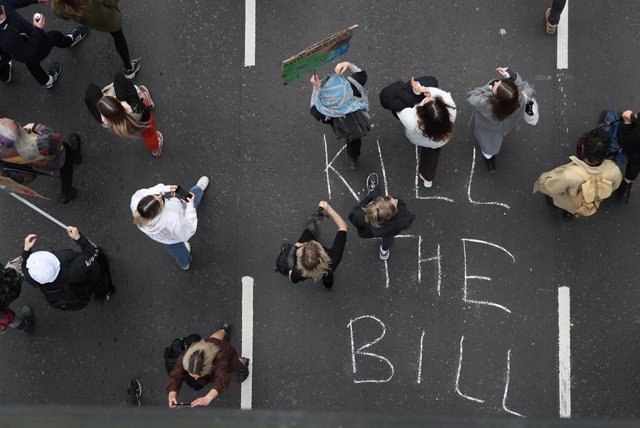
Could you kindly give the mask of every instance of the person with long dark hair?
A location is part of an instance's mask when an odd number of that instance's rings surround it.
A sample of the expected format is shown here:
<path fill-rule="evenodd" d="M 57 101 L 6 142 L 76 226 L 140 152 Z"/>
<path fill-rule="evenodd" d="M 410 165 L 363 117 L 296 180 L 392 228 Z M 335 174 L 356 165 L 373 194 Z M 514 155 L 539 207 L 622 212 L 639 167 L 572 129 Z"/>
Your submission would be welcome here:
<path fill-rule="evenodd" d="M 162 133 L 156 130 L 155 116 L 152 111 L 155 107 L 149 91 L 144 85 L 136 86 L 120 72 L 116 72 L 113 84 L 101 89 L 93 83 L 89 84 L 85 92 L 85 104 L 92 115 L 102 126 L 109 129 L 117 135 L 123 138 L 134 138 L 139 134 L 144 142 L 147 149 L 154 157 L 160 157 L 162 152 L 164 139 Z"/>
<path fill-rule="evenodd" d="M 90 29 L 111 34 L 117 51 L 123 62 L 123 74 L 129 79 L 133 79 L 140 68 L 140 58 L 131 60 L 127 42 L 122 31 L 122 14 L 119 7 L 119 0 L 51 0 L 51 5 L 53 13 L 59 18 L 65 20 L 72 20 L 81 24 Z"/>
<path fill-rule="evenodd" d="M 495 70 L 503 77 L 489 81 L 486 85 L 475 88 L 468 93 L 467 101 L 474 109 L 472 118 L 474 122 L 474 134 L 478 142 L 490 174 L 496 172 L 496 157 L 500 150 L 504 137 L 514 130 L 518 129 L 523 120 L 527 103 L 535 94 L 534 89 L 515 72 L 508 70 L 508 67 L 499 67 Z"/>

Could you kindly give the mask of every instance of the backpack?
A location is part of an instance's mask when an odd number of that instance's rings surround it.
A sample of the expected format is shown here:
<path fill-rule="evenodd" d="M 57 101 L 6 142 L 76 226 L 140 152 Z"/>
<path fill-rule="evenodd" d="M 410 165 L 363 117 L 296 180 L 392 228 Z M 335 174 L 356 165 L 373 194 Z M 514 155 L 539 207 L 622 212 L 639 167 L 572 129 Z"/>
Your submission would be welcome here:
<path fill-rule="evenodd" d="M 620 166 L 623 166 L 627 161 L 627 155 L 621 151 L 621 147 L 618 138 L 619 127 L 622 121 L 622 118 L 619 111 L 613 109 L 604 110 L 601 115 L 599 128 L 609 134 L 611 138 L 610 146 L 607 158 L 613 161 Z"/>
<path fill-rule="evenodd" d="M 580 166 L 576 165 L 571 165 L 572 169 L 585 181 L 581 186 L 581 190 L 575 197 L 574 202 L 577 207 L 576 214 L 580 216 L 591 216 L 600 208 L 601 201 L 611 196 L 613 192 L 613 183 L 609 180 L 605 178 L 603 174 L 590 174 Z"/>
<path fill-rule="evenodd" d="M 177 338 L 172 341 L 170 345 L 165 348 L 164 352 L 165 368 L 168 374 L 172 372 L 175 367 L 177 358 L 190 347 L 193 343 L 201 341 L 202 339 L 200 335 L 194 333 L 190 335 L 183 338 Z"/>
<path fill-rule="evenodd" d="M 290 243 L 283 243 L 279 254 L 276 259 L 276 265 L 273 271 L 281 273 L 284 276 L 288 276 L 290 271 L 296 266 L 296 251 L 297 249 L 295 245 Z"/>
<path fill-rule="evenodd" d="M 0 271 L 0 308 L 8 307 L 14 300 L 18 298 L 21 292 L 21 288 L 23 279 L 22 275 L 14 269 L 10 268 L 5 268 Z"/>
<path fill-rule="evenodd" d="M 51 307 L 67 311 L 74 311 L 84 309 L 88 304 L 93 291 L 85 284 L 52 283 L 40 286 L 41 291 Z"/>

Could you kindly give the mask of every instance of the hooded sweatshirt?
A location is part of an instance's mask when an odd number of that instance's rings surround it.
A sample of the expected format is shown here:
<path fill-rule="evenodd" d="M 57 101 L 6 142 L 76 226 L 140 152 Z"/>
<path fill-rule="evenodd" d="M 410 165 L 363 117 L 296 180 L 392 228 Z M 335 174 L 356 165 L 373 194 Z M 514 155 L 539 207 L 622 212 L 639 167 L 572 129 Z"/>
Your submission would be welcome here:
<path fill-rule="evenodd" d="M 158 216 L 145 225 L 138 228 L 152 239 L 163 244 L 174 244 L 182 242 L 186 242 L 195 234 L 197 227 L 197 214 L 193 202 L 186 203 L 186 208 L 178 198 L 173 197 L 165 200 L 165 203 Z M 130 206 L 132 213 L 136 212 L 138 203 L 144 197 L 148 195 L 156 195 L 172 191 L 169 185 L 159 184 L 151 188 L 138 190 L 132 197 Z"/>

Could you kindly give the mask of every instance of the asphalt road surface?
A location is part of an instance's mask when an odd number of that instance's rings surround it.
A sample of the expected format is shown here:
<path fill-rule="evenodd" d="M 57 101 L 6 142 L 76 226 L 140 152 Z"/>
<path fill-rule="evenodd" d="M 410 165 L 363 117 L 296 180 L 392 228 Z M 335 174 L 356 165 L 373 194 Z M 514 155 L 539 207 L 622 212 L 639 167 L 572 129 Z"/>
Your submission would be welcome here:
<path fill-rule="evenodd" d="M 637 255 L 636 220 L 640 197 L 633 192 L 628 206 L 609 200 L 595 216 L 566 222 L 531 191 L 538 174 L 565 162 L 580 134 L 596 126 L 600 112 L 605 108 L 640 109 L 637 47 L 640 42 L 637 1 L 568 0 L 568 44 L 545 34 L 543 14 L 550 1 L 375 1 L 258 1 L 255 10 L 255 66 L 245 66 L 245 1 L 121 1 L 131 57 L 142 57 L 142 68 L 134 82 L 148 86 L 155 102 L 157 126 L 166 141 L 161 159 L 152 158 L 139 140 L 124 141 L 102 129 L 87 113 L 82 97 L 88 83 L 108 84 L 121 64 L 109 35 L 94 32 L 74 50 L 54 50 L 48 60 L 60 60 L 63 72 L 54 90 L 40 89 L 22 64 L 14 63 L 14 81 L 0 87 L 0 114 L 23 123 L 38 121 L 67 134 L 77 131 L 83 139 L 83 162 L 75 171 L 78 198 L 65 206 L 56 202 L 58 182 L 41 176 L 31 186 L 52 200 L 32 200 L 41 208 L 80 230 L 107 250 L 118 292 L 107 304 L 93 302 L 82 312 L 50 310 L 39 291 L 26 286 L 13 307 L 32 304 L 37 322 L 32 336 L 9 330 L 0 340 L 0 402 L 5 403 L 126 405 L 128 379 L 138 376 L 144 387 L 144 405 L 166 406 L 163 349 L 175 338 L 195 332 L 208 336 L 224 319 L 234 323 L 232 342 L 242 354 L 252 354 L 252 376 L 243 386 L 253 408 L 484 415 L 637 417 L 639 405 Z M 376 241 L 360 240 L 352 228 L 332 291 L 310 281 L 295 286 L 272 270 L 281 242 L 296 240 L 319 200 L 327 200 L 345 217 L 364 191 L 367 173 L 378 171 L 389 194 L 402 198 L 417 216 L 412 228 L 396 241 L 387 264 L 378 259 Z M 348 170 L 341 141 L 308 114 L 311 87 L 307 76 L 288 86 L 281 85 L 281 61 L 309 45 L 354 24 L 360 25 L 344 58 L 367 70 L 374 130 L 364 139 L 360 170 Z M 415 147 L 406 140 L 400 123 L 379 105 L 377 94 L 388 83 L 426 74 L 435 75 L 458 104 L 455 135 L 443 150 L 433 189 L 417 187 Z M 541 111 L 539 124 L 509 135 L 498 158 L 496 175 L 488 175 L 468 123 L 471 114 L 465 92 L 496 77 L 496 66 L 509 66 L 534 85 Z M 128 203 L 135 190 L 160 183 L 190 186 L 203 174 L 212 179 L 198 212 L 198 231 L 191 243 L 194 256 L 190 271 L 182 272 L 159 244 L 148 239 L 133 226 Z M 63 230 L 3 192 L 0 196 L 1 254 L 5 261 L 17 255 L 28 232 L 40 235 L 39 249 L 61 249 L 72 245 Z M 240 407 L 241 387 L 235 382 L 211 407 Z M 31 6 L 22 13 L 44 12 L 48 28 L 66 31 L 74 24 L 57 20 L 45 6 Z M 321 223 L 322 239 L 328 242 L 336 229 L 328 219 Z M 179 397 L 186 402 L 200 395 L 184 386 Z M 242 277 L 253 278 L 252 294 L 243 294 Z M 560 69 L 556 52 L 567 52 L 568 66 Z M 327 74 L 334 65 L 327 64 L 318 73 Z"/>

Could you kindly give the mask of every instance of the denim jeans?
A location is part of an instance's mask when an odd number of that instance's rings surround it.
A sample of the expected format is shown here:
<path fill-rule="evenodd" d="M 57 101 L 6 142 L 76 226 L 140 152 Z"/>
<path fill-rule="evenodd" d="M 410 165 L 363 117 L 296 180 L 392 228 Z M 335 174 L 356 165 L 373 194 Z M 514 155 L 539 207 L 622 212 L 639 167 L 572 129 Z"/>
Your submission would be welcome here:
<path fill-rule="evenodd" d="M 189 267 L 192 257 L 184 242 L 180 242 L 173 244 L 164 244 L 166 248 L 170 255 L 174 257 L 179 266 L 183 269 L 187 269 Z M 197 186 L 193 186 L 189 191 L 194 194 L 194 207 L 197 209 L 200 203 L 203 194 L 203 190 Z M 186 203 L 183 203 L 183 207 L 186 207 Z"/>

